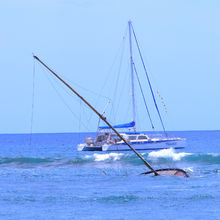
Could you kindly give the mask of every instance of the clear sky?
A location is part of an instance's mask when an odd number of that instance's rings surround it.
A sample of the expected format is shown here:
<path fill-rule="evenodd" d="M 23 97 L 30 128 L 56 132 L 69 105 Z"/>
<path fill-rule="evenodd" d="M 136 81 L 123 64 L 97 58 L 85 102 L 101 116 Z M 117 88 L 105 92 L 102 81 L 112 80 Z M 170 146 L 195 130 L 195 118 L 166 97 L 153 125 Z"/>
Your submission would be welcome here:
<path fill-rule="evenodd" d="M 114 74 L 117 75 L 117 67 L 112 68 L 115 57 L 119 59 L 118 53 L 128 20 L 131 19 L 140 43 L 154 89 L 158 89 L 163 96 L 168 109 L 168 114 L 162 113 L 167 130 L 220 130 L 220 104 L 219 100 L 220 66 L 220 1 L 216 0 L 207 1 L 203 0 L 159 0 L 155 1 L 145 0 L 42 0 L 35 1 L 29 0 L 2 0 L 0 8 L 0 52 L 1 79 L 0 94 L 1 105 L 0 124 L 0 133 L 29 133 L 31 124 L 33 81 L 33 63 L 32 52 L 38 56 L 65 79 L 102 112 L 107 101 L 103 96 L 108 96 L 115 88 Z M 57 83 L 53 81 L 52 76 L 36 64 L 35 81 L 33 132 L 54 132 L 95 131 L 97 124 L 97 117 L 81 104 L 77 98 L 72 96 Z M 122 100 L 118 110 L 117 123 L 127 122 L 131 120 L 130 116 L 125 119 L 120 115 L 125 116 L 125 105 Z M 145 112 L 138 104 L 140 125 L 138 129 L 150 130 L 149 121 L 142 123 Z M 51 79 L 58 91 L 70 108 L 65 105 L 51 85 Z M 106 78 L 110 86 L 105 86 Z M 126 96 L 130 98 L 129 91 Z M 143 84 L 145 79 L 141 77 Z"/>

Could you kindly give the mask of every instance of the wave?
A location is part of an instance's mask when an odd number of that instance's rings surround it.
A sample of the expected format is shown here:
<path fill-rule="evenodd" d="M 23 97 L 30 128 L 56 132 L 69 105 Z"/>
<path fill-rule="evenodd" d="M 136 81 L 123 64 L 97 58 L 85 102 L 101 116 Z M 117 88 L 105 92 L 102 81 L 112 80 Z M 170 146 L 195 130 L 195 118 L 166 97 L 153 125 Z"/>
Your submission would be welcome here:
<path fill-rule="evenodd" d="M 141 153 L 141 154 L 147 161 L 155 163 L 159 163 L 182 162 L 186 162 L 210 164 L 219 164 L 220 162 L 220 154 L 208 153 L 209 154 L 191 153 L 181 152 L 177 153 L 174 149 L 170 148 L 171 149 L 165 149 L 158 151 L 153 151 L 149 153 Z M 84 156 L 88 159 L 92 160 L 96 162 L 102 161 L 109 162 L 115 162 L 119 161 L 124 162 L 135 164 L 142 164 L 142 163 L 137 156 L 132 153 L 102 153 L 93 153 L 95 154 Z"/>
<path fill-rule="evenodd" d="M 135 195 L 113 195 L 109 196 L 101 197 L 93 198 L 93 201 L 95 201 L 103 203 L 118 203 L 116 204 L 120 203 L 124 204 L 124 203 L 136 201 L 141 200 L 143 200 L 143 198 Z"/>
<path fill-rule="evenodd" d="M 180 161 L 181 162 L 195 163 L 210 164 L 219 164 L 220 162 L 220 154 L 210 153 L 205 154 L 203 153 L 186 153 L 184 152 L 176 153 L 174 149 L 170 148 L 172 149 L 166 149 L 158 151 L 153 151 L 148 154 L 147 159 L 148 159 L 154 162 L 160 161 L 164 160 L 162 161 L 172 162 L 170 161 L 176 162 Z"/>
<path fill-rule="evenodd" d="M 0 157 L 0 167 L 10 167 L 23 168 L 46 167 L 56 167 L 75 166 L 79 166 L 105 164 L 109 164 L 111 165 L 120 163 L 121 165 L 125 165 L 138 166 L 143 164 L 141 160 L 137 156 L 132 153 L 93 153 L 95 154 L 84 155 L 86 154 L 79 155 L 72 158 L 47 158 L 25 157 Z M 141 153 L 144 158 L 151 163 L 155 165 L 168 165 L 174 163 L 179 163 L 183 162 L 190 165 L 193 164 L 220 164 L 220 154 L 215 154 L 211 153 L 205 154 L 191 153 L 187 153 L 183 152 L 177 153 L 172 149 L 164 149 L 166 150 L 154 151 L 147 153 Z"/>
<path fill-rule="evenodd" d="M 93 158 L 95 162 L 96 161 L 112 161 L 110 160 L 115 161 L 119 160 L 125 155 L 122 153 L 113 153 L 101 154 L 95 153 L 92 155 L 87 155 L 84 157 L 89 159 Z"/>
<path fill-rule="evenodd" d="M 64 158 L 42 158 L 24 157 L 16 157 L 12 158 L 0 158 L 0 167 L 4 167 L 23 168 L 27 168 L 46 167 L 63 167 L 67 166 L 78 165 L 89 162 L 89 160 L 83 158 L 76 158 L 72 159 Z"/>
<path fill-rule="evenodd" d="M 191 153 L 184 153 L 186 152 L 177 153 L 173 150 L 175 149 L 169 148 L 171 149 L 165 149 L 158 151 L 153 151 L 148 154 L 148 158 L 150 159 L 163 158 L 169 158 L 175 161 L 181 160 L 182 158 L 193 154 Z"/>

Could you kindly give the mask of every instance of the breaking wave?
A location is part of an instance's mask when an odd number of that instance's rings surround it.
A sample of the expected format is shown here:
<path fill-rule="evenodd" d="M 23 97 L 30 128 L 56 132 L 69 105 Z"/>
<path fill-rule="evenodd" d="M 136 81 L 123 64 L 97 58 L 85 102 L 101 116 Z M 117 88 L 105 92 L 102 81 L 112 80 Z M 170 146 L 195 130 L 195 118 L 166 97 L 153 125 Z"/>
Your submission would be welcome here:
<path fill-rule="evenodd" d="M 85 154 L 71 158 L 46 158 L 24 157 L 0 157 L 0 167 L 30 168 L 41 167 L 57 167 L 78 166 L 82 166 L 94 164 L 112 164 L 119 163 L 134 166 L 138 166 L 143 164 L 137 156 L 132 153 L 94 153 L 89 155 Z M 189 153 L 182 152 L 178 153 L 171 149 L 165 149 L 158 151 L 153 151 L 149 153 L 141 153 L 144 158 L 151 163 L 160 165 L 167 164 L 174 162 L 176 163 L 181 162 L 193 164 L 220 164 L 220 154 L 216 154 L 210 153 L 207 154 Z"/>
<path fill-rule="evenodd" d="M 92 155 L 87 155 L 84 157 L 89 159 L 92 158 L 95 160 L 93 161 L 108 161 L 106 160 L 111 161 L 109 160 L 115 161 L 119 160 L 125 155 L 122 153 L 113 153 L 101 154 L 95 153 Z"/>
<path fill-rule="evenodd" d="M 154 162 L 159 161 L 176 162 L 180 161 L 181 162 L 199 163 L 206 164 L 219 164 L 220 162 L 220 154 L 209 153 L 205 154 L 199 153 L 186 153 L 184 152 L 176 153 L 174 149 L 166 149 L 158 151 L 153 151 L 148 154 L 147 159 Z"/>
<path fill-rule="evenodd" d="M 161 158 L 169 158 L 175 161 L 181 160 L 182 158 L 193 154 L 191 153 L 183 153 L 185 152 L 177 153 L 173 150 L 175 149 L 169 148 L 171 149 L 165 149 L 158 151 L 153 151 L 148 154 L 148 158 L 150 159 Z"/>

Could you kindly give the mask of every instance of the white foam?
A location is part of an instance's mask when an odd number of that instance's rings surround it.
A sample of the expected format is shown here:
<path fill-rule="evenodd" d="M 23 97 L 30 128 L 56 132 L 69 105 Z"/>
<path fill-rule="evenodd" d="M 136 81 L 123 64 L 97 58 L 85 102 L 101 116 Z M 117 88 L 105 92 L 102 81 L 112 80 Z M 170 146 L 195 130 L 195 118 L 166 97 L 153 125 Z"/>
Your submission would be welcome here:
<path fill-rule="evenodd" d="M 176 161 L 176 160 L 180 160 L 183 157 L 187 155 L 191 155 L 191 153 L 187 153 L 183 152 L 179 153 L 175 153 L 174 149 L 170 148 L 171 149 L 165 149 L 158 151 L 153 151 L 149 153 L 148 157 L 152 159 L 157 158 L 161 158 L 159 157 L 166 158 L 171 158 Z"/>
<path fill-rule="evenodd" d="M 216 153 L 208 153 L 208 155 L 210 155 L 214 157 L 218 157 L 220 155 Z"/>
<path fill-rule="evenodd" d="M 194 171 L 193 167 L 188 167 L 187 170 L 191 172 L 195 172 Z"/>
<path fill-rule="evenodd" d="M 124 153 L 117 153 L 101 154 L 95 153 L 92 155 L 86 155 L 85 158 L 88 158 L 86 159 L 93 157 L 94 159 L 94 161 L 100 161 L 111 160 L 115 161 L 120 159 L 123 154 Z"/>

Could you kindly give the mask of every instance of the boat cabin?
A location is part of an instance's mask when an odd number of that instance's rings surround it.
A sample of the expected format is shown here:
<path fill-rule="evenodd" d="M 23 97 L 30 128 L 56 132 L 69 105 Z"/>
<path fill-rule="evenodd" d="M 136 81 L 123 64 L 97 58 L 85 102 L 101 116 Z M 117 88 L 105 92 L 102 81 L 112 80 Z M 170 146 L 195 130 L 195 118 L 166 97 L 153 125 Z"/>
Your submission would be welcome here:
<path fill-rule="evenodd" d="M 109 132 L 104 132 L 97 135 L 94 141 L 90 138 L 86 140 L 87 145 L 100 145 L 100 146 L 104 144 L 122 144 L 123 142 L 116 134 Z M 141 142 L 139 143 L 149 141 L 150 139 L 148 135 L 141 133 L 121 133 L 121 134 L 125 139 L 126 140 L 131 143 L 136 142 L 136 143 Z"/>

